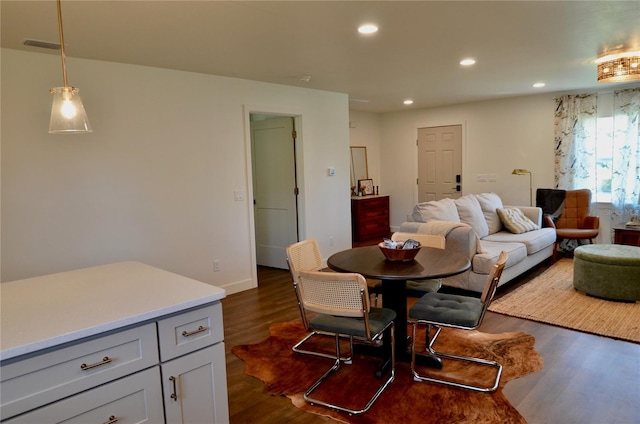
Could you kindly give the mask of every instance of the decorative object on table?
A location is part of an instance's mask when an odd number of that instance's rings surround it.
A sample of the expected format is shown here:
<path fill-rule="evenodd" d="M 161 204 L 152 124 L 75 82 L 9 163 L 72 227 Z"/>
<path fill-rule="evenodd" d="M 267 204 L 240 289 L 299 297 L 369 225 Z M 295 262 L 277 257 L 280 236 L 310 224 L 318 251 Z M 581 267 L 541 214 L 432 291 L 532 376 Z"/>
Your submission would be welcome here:
<path fill-rule="evenodd" d="M 65 50 L 61 6 L 61 0 L 57 0 L 58 27 L 59 31 L 61 60 L 62 64 L 63 83 L 63 87 L 56 87 L 49 90 L 54 96 L 52 105 L 49 129 L 49 133 L 58 134 L 81 133 L 93 132 L 80 97 L 78 88 L 67 85 L 67 76 Z"/>
<path fill-rule="evenodd" d="M 533 206 L 532 182 L 532 172 L 526 169 L 514 169 L 512 172 L 513 175 L 529 175 L 529 181 L 530 201 L 530 206 Z"/>
<path fill-rule="evenodd" d="M 414 260 L 415 257 L 421 249 L 420 243 L 414 240 L 407 240 L 407 242 L 398 242 L 387 239 L 384 241 L 379 243 L 378 245 L 386 260 L 394 262 L 406 262 Z"/>
<path fill-rule="evenodd" d="M 374 193 L 374 188 L 373 184 L 372 179 L 360 179 L 362 180 L 358 180 L 358 185 L 361 195 L 373 195 Z"/>
<path fill-rule="evenodd" d="M 362 275 L 354 273 L 312 272 L 300 271 L 298 280 L 294 284 L 297 298 L 303 318 L 304 327 L 308 330 L 335 334 L 335 347 L 334 364 L 303 393 L 306 402 L 357 415 L 362 414 L 369 410 L 374 403 L 395 378 L 394 321 L 396 314 L 393 310 L 386 308 L 370 308 L 366 280 Z M 376 350 L 385 350 L 385 345 L 378 344 L 384 335 L 391 340 L 389 351 L 384 355 L 390 359 L 389 377 L 373 385 L 376 391 L 358 406 L 346 406 L 343 401 L 328 400 L 323 396 L 322 385 L 331 377 L 337 378 L 341 367 L 340 352 L 340 336 L 349 336 L 353 347 L 353 340 L 373 346 L 378 346 Z M 363 386 L 361 378 L 356 378 L 347 383 L 354 391 L 369 389 L 372 386 Z M 351 365 L 342 368 L 352 368 Z"/>
<path fill-rule="evenodd" d="M 412 351 L 411 370 L 415 380 L 431 382 L 481 392 L 492 392 L 498 388 L 503 367 L 499 362 L 483 358 L 443 352 L 434 350 L 433 346 L 443 327 L 471 330 L 477 329 L 481 324 L 487 309 L 495 294 L 503 270 L 508 257 L 507 253 L 503 251 L 500 255 L 497 262 L 493 265 L 480 299 L 474 297 L 441 293 L 429 293 L 423 296 L 409 311 L 410 322 L 413 326 L 412 337 Z M 447 361 L 443 368 L 442 375 L 434 376 L 420 373 L 416 365 L 416 353 L 418 346 L 417 329 L 418 325 L 426 325 L 426 342 L 425 351 L 430 355 L 496 369 L 492 385 L 476 383 L 463 383 L 448 374 L 450 365 Z M 435 334 L 431 337 L 432 326 L 435 330 Z"/>
<path fill-rule="evenodd" d="M 640 219 L 638 215 L 632 215 L 630 221 L 626 222 L 625 225 L 625 226 L 630 227 L 640 227 Z"/>
<path fill-rule="evenodd" d="M 386 390 L 381 401 L 374 404 L 365 415 L 353 416 L 316 405 L 311 405 L 304 401 L 303 394 L 306 389 L 317 377 L 318 370 L 325 366 L 327 359 L 312 357 L 304 357 L 291 352 L 290 346 L 307 332 L 299 321 L 271 324 L 269 331 L 269 337 L 259 343 L 233 346 L 232 352 L 245 362 L 244 374 L 260 379 L 264 384 L 265 394 L 260 393 L 256 396 L 287 396 L 295 406 L 310 413 L 331 417 L 339 422 L 358 424 L 373 423 L 415 423 L 430 424 L 451 422 L 452 417 L 469 417 L 474 422 L 495 422 L 517 424 L 526 424 L 526 420 L 510 403 L 503 393 L 501 388 L 510 381 L 543 369 L 543 360 L 534 348 L 535 338 L 529 334 L 518 332 L 495 334 L 444 328 L 437 344 L 448 351 L 465 352 L 470 355 L 485 355 L 504 364 L 501 386 L 496 392 L 485 394 L 461 390 L 444 386 L 438 387 L 428 384 L 416 384 L 413 380 L 407 363 L 398 363 L 395 381 Z M 368 357 L 340 369 L 346 380 L 338 379 L 326 382 L 326 392 L 334 399 L 356 403 L 362 402 L 369 394 L 362 390 L 354 390 L 351 382 L 355 379 L 363 383 L 379 381 L 369 366 Z M 333 342 L 327 338 L 315 338 L 316 349 L 327 348 L 332 349 Z M 473 378 L 471 367 L 461 367 L 459 371 L 464 379 Z M 420 328 L 419 338 L 424 339 L 424 329 Z M 372 361 L 371 367 L 377 366 L 377 361 Z M 418 398 L 420 407 L 415 407 Z"/>
<path fill-rule="evenodd" d="M 574 259 L 562 258 L 541 274 L 494 300 L 489 307 L 489 311 L 501 314 L 544 323 L 606 337 L 640 343 L 640 333 L 637 326 L 640 321 L 640 307 L 639 303 L 617 302 L 585 295 L 574 288 L 573 279 Z"/>

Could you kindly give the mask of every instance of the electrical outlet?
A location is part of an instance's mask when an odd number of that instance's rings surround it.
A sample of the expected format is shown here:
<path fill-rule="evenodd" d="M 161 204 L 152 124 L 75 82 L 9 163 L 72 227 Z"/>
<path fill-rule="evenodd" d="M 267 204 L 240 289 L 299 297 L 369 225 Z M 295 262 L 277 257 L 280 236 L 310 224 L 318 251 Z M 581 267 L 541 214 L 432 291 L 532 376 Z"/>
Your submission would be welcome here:
<path fill-rule="evenodd" d="M 486 182 L 487 180 L 487 175 L 485 174 L 477 174 L 477 182 Z"/>
<path fill-rule="evenodd" d="M 214 260 L 213 263 L 213 268 L 214 272 L 219 272 L 220 270 L 220 260 Z"/>
<path fill-rule="evenodd" d="M 334 237 L 332 236 L 330 237 L 329 238 L 329 246 L 334 246 Z"/>

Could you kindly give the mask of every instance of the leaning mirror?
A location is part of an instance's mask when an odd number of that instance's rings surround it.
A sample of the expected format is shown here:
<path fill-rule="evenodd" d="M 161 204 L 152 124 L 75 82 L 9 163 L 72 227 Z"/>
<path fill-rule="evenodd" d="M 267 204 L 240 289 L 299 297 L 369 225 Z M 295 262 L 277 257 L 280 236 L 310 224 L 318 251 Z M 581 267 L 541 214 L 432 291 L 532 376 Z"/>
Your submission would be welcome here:
<path fill-rule="evenodd" d="M 368 172 L 367 155 L 366 146 L 350 146 L 351 156 L 351 186 L 354 187 L 359 179 L 369 179 Z"/>

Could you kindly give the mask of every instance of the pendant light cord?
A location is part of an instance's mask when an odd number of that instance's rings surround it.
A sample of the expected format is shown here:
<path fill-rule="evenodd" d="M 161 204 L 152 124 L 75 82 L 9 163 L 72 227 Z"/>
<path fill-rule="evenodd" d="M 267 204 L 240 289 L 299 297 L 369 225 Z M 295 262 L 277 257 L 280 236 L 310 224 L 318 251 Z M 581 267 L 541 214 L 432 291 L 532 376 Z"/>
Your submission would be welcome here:
<path fill-rule="evenodd" d="M 58 24 L 59 29 L 60 45 L 61 57 L 63 77 L 63 83 L 64 87 L 67 87 L 67 78 L 66 65 L 64 45 L 63 25 L 62 21 L 61 0 L 57 0 Z"/>

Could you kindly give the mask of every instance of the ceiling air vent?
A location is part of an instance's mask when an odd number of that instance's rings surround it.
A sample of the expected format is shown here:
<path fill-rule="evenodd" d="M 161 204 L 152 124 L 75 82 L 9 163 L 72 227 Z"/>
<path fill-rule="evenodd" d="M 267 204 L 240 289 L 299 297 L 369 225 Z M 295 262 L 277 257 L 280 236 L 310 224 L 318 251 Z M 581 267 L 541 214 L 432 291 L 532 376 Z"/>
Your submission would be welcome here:
<path fill-rule="evenodd" d="M 23 42 L 24 45 L 29 46 L 48 49 L 55 50 L 59 50 L 60 48 L 60 44 L 58 43 L 44 41 L 28 39 L 25 39 Z"/>

